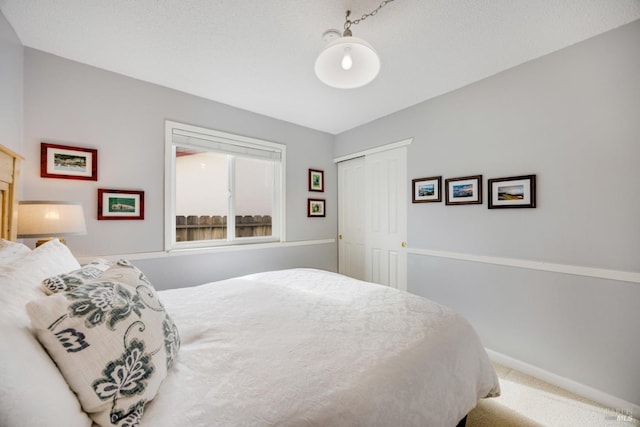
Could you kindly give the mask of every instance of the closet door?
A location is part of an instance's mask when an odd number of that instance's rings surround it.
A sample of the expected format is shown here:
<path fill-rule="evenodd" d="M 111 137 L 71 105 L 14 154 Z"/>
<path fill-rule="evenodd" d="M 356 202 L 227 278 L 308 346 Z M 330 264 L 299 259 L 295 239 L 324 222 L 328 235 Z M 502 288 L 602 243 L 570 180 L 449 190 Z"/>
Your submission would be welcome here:
<path fill-rule="evenodd" d="M 339 258 L 338 263 L 339 273 L 361 280 L 365 280 L 365 190 L 365 163 L 364 156 L 338 163 L 338 250 Z"/>
<path fill-rule="evenodd" d="M 366 180 L 365 191 L 365 210 L 366 214 L 365 223 L 366 242 L 365 246 L 366 280 L 400 289 L 406 290 L 406 228 L 407 196 L 408 190 L 406 166 L 407 162 L 407 147 L 402 147 L 365 156 L 365 176 Z"/>
<path fill-rule="evenodd" d="M 406 167 L 407 147 L 401 147 L 373 153 L 338 163 L 338 228 L 339 272 L 352 277 L 406 290 L 406 216 L 408 188 Z"/>

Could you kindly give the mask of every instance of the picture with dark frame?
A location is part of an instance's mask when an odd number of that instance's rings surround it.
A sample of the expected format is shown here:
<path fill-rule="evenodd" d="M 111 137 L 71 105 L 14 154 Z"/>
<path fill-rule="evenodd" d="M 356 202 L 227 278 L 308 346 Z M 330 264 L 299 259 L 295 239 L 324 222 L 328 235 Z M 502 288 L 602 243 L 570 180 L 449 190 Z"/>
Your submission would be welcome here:
<path fill-rule="evenodd" d="M 325 217 L 325 199 L 308 199 L 307 208 L 307 217 Z"/>
<path fill-rule="evenodd" d="M 445 201 L 446 205 L 457 205 L 478 204 L 482 204 L 482 175 L 475 175 L 473 176 L 445 179 Z"/>
<path fill-rule="evenodd" d="M 412 179 L 412 202 L 415 203 L 442 202 L 441 187 L 442 176 L 437 176 L 435 177 Z"/>
<path fill-rule="evenodd" d="M 144 220 L 144 192 L 136 190 L 120 190 L 98 189 L 98 220 Z"/>
<path fill-rule="evenodd" d="M 489 199 L 488 206 L 489 209 L 507 208 L 536 208 L 536 175 L 524 175 L 519 176 L 489 179 L 488 184 Z"/>
<path fill-rule="evenodd" d="M 40 161 L 41 165 L 40 176 L 48 178 L 56 178 L 80 180 L 88 180 L 97 181 L 97 168 L 98 154 L 97 149 L 93 149 L 41 142 L 41 157 Z"/>
<path fill-rule="evenodd" d="M 309 169 L 309 191 L 324 192 L 324 174 L 322 170 Z"/>

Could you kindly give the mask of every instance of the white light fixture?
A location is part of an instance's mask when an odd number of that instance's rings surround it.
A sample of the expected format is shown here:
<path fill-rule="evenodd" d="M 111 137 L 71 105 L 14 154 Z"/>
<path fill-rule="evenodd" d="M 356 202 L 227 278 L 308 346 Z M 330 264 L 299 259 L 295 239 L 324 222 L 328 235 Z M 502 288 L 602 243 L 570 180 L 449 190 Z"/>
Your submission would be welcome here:
<path fill-rule="evenodd" d="M 86 226 L 82 204 L 80 202 L 46 201 L 20 201 L 18 209 L 18 225 L 17 238 L 45 238 L 36 242 L 36 247 L 53 238 L 59 238 L 64 243 L 63 237 L 86 234 Z"/>
<path fill-rule="evenodd" d="M 371 45 L 364 40 L 353 36 L 347 36 L 335 40 L 329 43 L 320 54 L 315 63 L 315 73 L 322 82 L 334 88 L 345 89 L 361 87 L 373 81 L 380 71 L 380 60 L 376 52 Z"/>
<path fill-rule="evenodd" d="M 374 48 L 367 42 L 361 38 L 353 37 L 350 27 L 375 14 L 383 7 L 394 0 L 385 0 L 373 11 L 353 21 L 349 20 L 351 11 L 347 11 L 342 38 L 337 30 L 328 30 L 323 35 L 323 39 L 328 43 L 320 53 L 315 62 L 315 74 L 322 82 L 334 88 L 345 89 L 361 87 L 373 81 L 379 73 L 381 65 L 380 59 Z"/>

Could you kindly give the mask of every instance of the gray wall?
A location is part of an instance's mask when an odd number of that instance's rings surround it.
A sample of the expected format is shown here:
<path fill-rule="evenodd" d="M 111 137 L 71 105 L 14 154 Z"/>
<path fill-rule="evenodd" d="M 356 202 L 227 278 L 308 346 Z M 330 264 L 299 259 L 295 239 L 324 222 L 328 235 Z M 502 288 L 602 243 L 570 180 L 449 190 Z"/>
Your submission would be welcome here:
<path fill-rule="evenodd" d="M 484 205 L 448 206 L 443 203 L 410 204 L 408 210 L 408 241 L 410 249 L 408 264 L 409 290 L 448 305 L 462 313 L 475 325 L 488 348 L 638 405 L 640 401 L 640 344 L 637 329 L 640 324 L 640 284 L 463 261 L 425 255 L 426 250 L 509 258 L 640 273 L 640 198 L 636 197 L 640 167 L 640 20 L 623 27 L 337 136 L 334 151 L 336 157 L 393 141 L 415 137 L 409 148 L 409 179 L 442 175 L 443 179 L 478 174 L 493 178 L 537 173 L 538 207 L 534 209 L 487 210 L 486 196 Z M 411 201 L 409 182 L 406 197 Z"/>
<path fill-rule="evenodd" d="M 332 160 L 333 148 L 331 135 L 291 124 L 61 58 L 29 48 L 24 48 L 24 155 L 26 159 L 23 171 L 24 200 L 73 200 L 83 202 L 89 235 L 67 238 L 68 244 L 78 257 L 157 252 L 163 251 L 164 216 L 164 123 L 167 119 L 281 143 L 287 145 L 286 196 L 286 236 L 288 241 L 334 239 L 337 226 L 336 167 Z M 250 265 L 271 260 L 275 266 L 298 266 L 297 260 L 282 262 L 283 251 L 235 251 L 229 254 L 212 253 L 195 258 L 198 262 L 180 256 L 181 261 L 189 262 L 190 269 L 171 279 L 162 273 L 169 262 L 165 257 L 144 260 L 148 276 L 161 288 L 199 284 L 207 272 L 208 281 L 243 273 Z M 98 149 L 98 182 L 40 177 L 40 145 L 43 141 Z M 97 221 L 97 188 L 116 189 L 136 189 L 145 191 L 145 219 L 141 221 Z M 307 187 L 309 168 L 325 170 L 327 218 L 306 218 L 306 199 L 311 196 Z M 337 244 L 331 243 L 329 252 L 319 244 L 307 249 L 309 266 L 318 265 L 335 271 L 337 260 Z M 211 271 L 211 263 L 218 266 Z M 215 262 L 225 258 L 225 263 Z M 328 256 L 329 261 L 319 259 Z"/>
<path fill-rule="evenodd" d="M 0 12 L 0 136 L 0 144 L 5 146 L 16 152 L 22 152 L 23 106 L 23 47 L 15 32 L 2 13 Z"/>

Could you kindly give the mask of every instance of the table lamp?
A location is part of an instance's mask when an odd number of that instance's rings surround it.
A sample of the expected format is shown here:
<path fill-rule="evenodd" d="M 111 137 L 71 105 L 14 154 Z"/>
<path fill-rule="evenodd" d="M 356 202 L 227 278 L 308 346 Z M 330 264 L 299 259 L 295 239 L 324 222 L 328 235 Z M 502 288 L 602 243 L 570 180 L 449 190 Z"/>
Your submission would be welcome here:
<path fill-rule="evenodd" d="M 18 209 L 18 225 L 17 238 L 43 238 L 37 241 L 36 247 L 54 238 L 58 238 L 62 243 L 66 243 L 63 237 L 69 236 L 82 235 L 86 234 L 86 226 L 82 204 L 78 202 L 52 201 L 20 201 Z"/>

